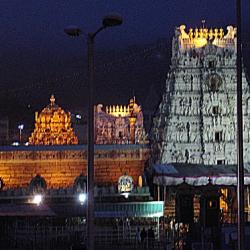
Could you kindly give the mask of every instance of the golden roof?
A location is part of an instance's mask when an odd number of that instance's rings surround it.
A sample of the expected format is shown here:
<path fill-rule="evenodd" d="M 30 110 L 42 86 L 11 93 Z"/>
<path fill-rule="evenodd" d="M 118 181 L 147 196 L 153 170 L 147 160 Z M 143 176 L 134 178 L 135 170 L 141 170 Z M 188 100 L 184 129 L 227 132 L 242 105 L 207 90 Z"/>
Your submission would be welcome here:
<path fill-rule="evenodd" d="M 54 95 L 51 95 L 50 104 L 47 106 L 38 114 L 38 112 L 35 113 L 35 128 L 29 140 L 29 144 L 34 145 L 57 145 L 74 144 L 78 144 L 78 140 L 71 126 L 71 117 L 70 112 L 65 112 L 62 108 L 55 104 L 55 99 Z"/>

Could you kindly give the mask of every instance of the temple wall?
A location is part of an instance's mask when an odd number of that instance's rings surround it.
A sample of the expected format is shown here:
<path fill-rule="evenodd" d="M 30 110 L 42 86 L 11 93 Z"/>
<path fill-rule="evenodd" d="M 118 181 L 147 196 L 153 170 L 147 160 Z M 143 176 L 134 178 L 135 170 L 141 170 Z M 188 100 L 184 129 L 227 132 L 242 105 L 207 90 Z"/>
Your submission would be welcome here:
<path fill-rule="evenodd" d="M 41 147 L 32 146 L 32 147 L 4 148 L 2 151 L 0 147 L 0 177 L 4 180 L 5 188 L 26 187 L 34 176 L 38 174 L 45 178 L 49 189 L 50 188 L 68 187 L 73 186 L 75 178 L 82 173 L 86 176 L 87 158 L 87 148 L 83 146 L 47 146 Z M 133 178 L 135 184 L 137 184 L 138 178 L 144 171 L 144 165 L 149 156 L 149 149 L 142 145 L 102 145 L 95 148 L 95 185 L 116 185 L 119 177 L 125 173 L 125 172 Z"/>

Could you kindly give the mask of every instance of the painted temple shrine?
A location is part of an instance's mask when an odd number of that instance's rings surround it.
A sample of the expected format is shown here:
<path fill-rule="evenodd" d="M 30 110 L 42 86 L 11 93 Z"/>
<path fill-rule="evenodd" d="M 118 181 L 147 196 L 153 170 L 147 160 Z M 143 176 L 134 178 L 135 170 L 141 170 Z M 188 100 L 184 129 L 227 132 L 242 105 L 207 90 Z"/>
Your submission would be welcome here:
<path fill-rule="evenodd" d="M 106 113 L 103 109 L 103 105 L 101 104 L 97 105 L 95 115 L 95 120 L 96 144 L 143 144 L 147 143 L 147 139 L 145 131 L 143 124 L 143 114 L 141 108 L 135 101 L 135 97 L 131 98 L 129 104 L 124 106 L 120 105 L 106 106 Z"/>
<path fill-rule="evenodd" d="M 35 115 L 35 128 L 32 134 L 29 139 L 29 145 L 63 145 L 78 144 L 78 140 L 71 126 L 71 116 L 70 112 L 65 111 L 55 103 L 55 98 L 53 94 L 50 99 L 50 104 L 43 109 L 40 113 L 36 112 Z"/>

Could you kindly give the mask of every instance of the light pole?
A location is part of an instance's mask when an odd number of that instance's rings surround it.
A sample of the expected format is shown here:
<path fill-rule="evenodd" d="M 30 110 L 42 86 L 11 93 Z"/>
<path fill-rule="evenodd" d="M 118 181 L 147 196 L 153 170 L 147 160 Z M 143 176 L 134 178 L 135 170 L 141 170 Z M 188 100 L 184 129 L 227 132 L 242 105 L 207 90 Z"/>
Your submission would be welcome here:
<path fill-rule="evenodd" d="M 87 156 L 88 160 L 87 173 L 87 191 L 88 195 L 87 200 L 87 250 L 94 250 L 94 41 L 97 34 L 101 31 L 108 27 L 116 26 L 122 24 L 122 17 L 118 15 L 110 15 L 104 17 L 102 22 L 102 26 L 92 33 L 88 33 L 87 36 L 88 63 L 88 152 Z M 72 26 L 65 29 L 65 33 L 71 36 L 80 36 L 81 30 L 77 27 Z"/>
<path fill-rule="evenodd" d="M 244 208 L 244 175 L 243 152 L 243 128 L 242 123 L 243 125 L 242 116 L 242 52 L 241 29 L 241 0 L 236 0 L 236 7 L 237 29 L 237 58 L 236 62 L 237 66 L 237 197 L 238 211 L 237 215 L 238 223 L 238 250 L 244 250 L 245 232 Z"/>
<path fill-rule="evenodd" d="M 22 131 L 24 128 L 24 124 L 20 124 L 18 125 L 19 133 L 19 142 L 21 146 L 22 136 Z"/>

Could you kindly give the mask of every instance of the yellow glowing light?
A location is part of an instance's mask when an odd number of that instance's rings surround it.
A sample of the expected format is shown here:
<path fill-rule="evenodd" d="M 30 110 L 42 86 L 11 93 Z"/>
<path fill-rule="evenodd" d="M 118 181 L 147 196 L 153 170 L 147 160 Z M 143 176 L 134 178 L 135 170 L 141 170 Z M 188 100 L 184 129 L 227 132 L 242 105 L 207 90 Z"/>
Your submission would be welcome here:
<path fill-rule="evenodd" d="M 78 144 L 78 140 L 71 126 L 71 115 L 69 112 L 65 112 L 62 108 L 55 104 L 55 98 L 53 94 L 50 99 L 50 104 L 45 107 L 40 113 L 35 112 L 35 128 L 34 130 L 29 138 L 29 145 L 55 145 L 74 144 Z"/>
<path fill-rule="evenodd" d="M 220 198 L 220 207 L 223 211 L 227 212 L 228 210 L 228 205 L 226 201 L 225 201 L 228 197 L 228 190 L 225 188 L 223 188 L 220 190 L 222 195 Z"/>
<path fill-rule="evenodd" d="M 143 183 L 142 177 L 141 174 L 138 178 L 138 186 L 141 187 L 142 187 Z"/>
<path fill-rule="evenodd" d="M 196 48 L 199 48 L 205 46 L 207 43 L 207 39 L 205 38 L 195 38 L 197 39 L 193 39 L 195 40 L 193 41 Z"/>
<path fill-rule="evenodd" d="M 218 47 L 224 47 L 228 44 L 234 44 L 234 41 L 233 41 L 236 37 L 236 30 L 237 29 L 232 26 L 228 26 L 227 29 L 227 34 L 225 34 L 222 28 L 216 28 L 212 29 L 212 28 L 208 29 L 203 26 L 202 28 L 196 28 L 194 29 L 190 28 L 188 33 L 185 31 L 186 27 L 185 25 L 181 25 L 180 27 L 179 25 L 179 31 L 180 33 L 179 38 L 181 45 L 182 49 L 191 48 L 200 48 L 206 46 L 209 40 L 213 43 L 212 44 Z"/>
<path fill-rule="evenodd" d="M 118 106 L 118 105 L 116 106 L 111 106 L 106 108 L 106 112 L 111 115 L 117 117 L 124 117 L 129 116 L 129 108 L 125 106 L 123 107 L 122 105 Z"/>

